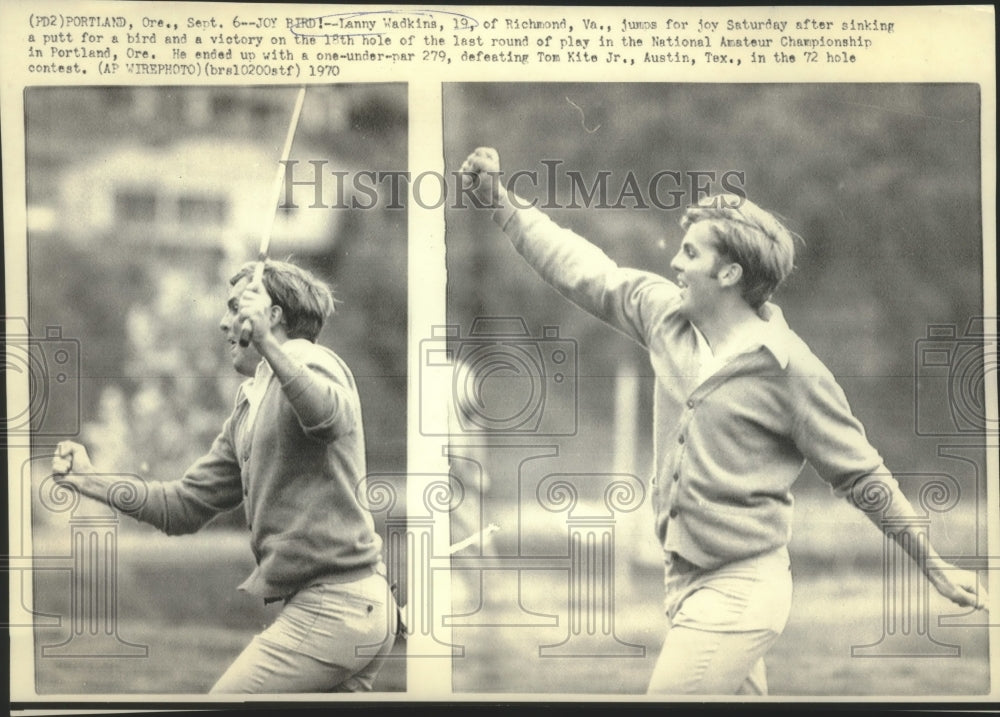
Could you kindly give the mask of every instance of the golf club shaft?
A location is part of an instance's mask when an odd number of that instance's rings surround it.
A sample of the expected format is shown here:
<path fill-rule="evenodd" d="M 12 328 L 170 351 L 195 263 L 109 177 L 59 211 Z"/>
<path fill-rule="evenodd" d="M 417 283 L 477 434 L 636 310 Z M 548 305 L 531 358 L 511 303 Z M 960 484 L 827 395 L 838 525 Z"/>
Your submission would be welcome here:
<path fill-rule="evenodd" d="M 254 272 L 253 283 L 261 282 L 263 277 L 264 263 L 267 258 L 270 240 L 270 235 L 276 215 L 284 178 L 286 171 L 285 165 L 288 159 L 305 96 L 305 86 L 299 89 L 275 177 L 271 196 L 275 197 L 269 221 L 265 222 L 258 253 L 258 263 Z M 252 326 L 248 320 L 244 320 L 240 331 L 239 344 L 245 348 L 249 344 L 252 331 Z"/>
<path fill-rule="evenodd" d="M 489 536 L 500 529 L 499 525 L 492 523 L 484 529 L 450 546 L 449 551 L 449 555 L 454 554 L 468 546 L 481 542 Z"/>

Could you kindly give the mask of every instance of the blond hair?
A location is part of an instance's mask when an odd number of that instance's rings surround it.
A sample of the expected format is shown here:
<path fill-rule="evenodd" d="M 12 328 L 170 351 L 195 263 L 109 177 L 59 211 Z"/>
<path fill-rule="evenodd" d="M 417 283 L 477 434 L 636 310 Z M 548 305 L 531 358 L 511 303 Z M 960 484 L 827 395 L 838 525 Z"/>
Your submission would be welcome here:
<path fill-rule="evenodd" d="M 303 338 L 315 342 L 328 316 L 334 313 L 334 297 L 328 285 L 310 272 L 290 262 L 267 259 L 264 264 L 263 284 L 273 303 L 281 307 L 289 338 Z M 252 279 L 257 263 L 252 261 L 242 266 L 239 271 L 230 278 L 230 284 L 234 285 L 243 279 Z"/>
<path fill-rule="evenodd" d="M 794 235 L 772 214 L 746 199 L 734 194 L 720 194 L 707 197 L 686 209 L 680 223 L 685 232 L 694 222 L 710 222 L 717 249 L 723 259 L 739 264 L 743 272 L 740 284 L 740 291 L 743 298 L 752 308 L 757 309 L 768 300 L 792 271 L 794 264 Z"/>

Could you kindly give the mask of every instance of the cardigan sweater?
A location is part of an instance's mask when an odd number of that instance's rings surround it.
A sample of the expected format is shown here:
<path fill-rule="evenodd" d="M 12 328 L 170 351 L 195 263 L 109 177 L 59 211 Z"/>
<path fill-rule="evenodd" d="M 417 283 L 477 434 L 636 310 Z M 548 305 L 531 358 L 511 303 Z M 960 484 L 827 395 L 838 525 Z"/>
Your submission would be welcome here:
<path fill-rule="evenodd" d="M 267 382 L 252 426 L 245 425 L 250 405 L 247 393 L 249 381 L 240 386 L 234 408 L 207 454 L 195 461 L 180 480 L 148 483 L 148 494 L 133 516 L 172 535 L 195 532 L 216 515 L 243 503 L 257 567 L 239 588 L 263 598 L 285 597 L 316 581 L 346 582 L 370 574 L 380 566 L 382 542 L 365 501 L 366 459 L 361 407 L 355 381 L 348 367 L 332 350 L 295 338 L 283 344 L 284 351 L 310 369 L 283 384 L 264 372 Z M 316 425 L 303 425 L 293 407 L 294 398 L 306 391 L 320 391 L 326 400 L 326 419 Z"/>
<path fill-rule="evenodd" d="M 494 210 L 493 217 L 525 260 L 551 285 L 570 300 L 647 348 L 655 375 L 653 431 L 654 463 L 650 486 L 656 534 L 662 547 L 706 569 L 786 546 L 791 537 L 792 485 L 808 460 L 836 494 L 857 501 L 873 483 L 889 494 L 892 512 L 907 514 L 913 511 L 867 438 L 833 375 L 787 325 L 776 305 L 766 303 L 759 315 L 768 323 L 758 340 L 701 382 L 699 378 L 699 350 L 694 326 L 679 313 L 680 287 L 658 274 L 619 267 L 603 251 L 535 209 L 507 206 Z"/>

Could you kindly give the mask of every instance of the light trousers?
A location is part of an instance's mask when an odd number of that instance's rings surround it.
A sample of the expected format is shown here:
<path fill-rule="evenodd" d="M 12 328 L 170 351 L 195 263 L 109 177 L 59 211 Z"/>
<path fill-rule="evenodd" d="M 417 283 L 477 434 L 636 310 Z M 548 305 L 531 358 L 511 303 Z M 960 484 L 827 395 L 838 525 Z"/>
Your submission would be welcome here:
<path fill-rule="evenodd" d="M 791 608 L 792 583 L 787 548 L 781 549 L 707 570 L 694 565 L 675 554 L 668 555 L 665 567 L 665 610 L 668 622 L 667 633 L 647 689 L 647 694 L 766 695 L 768 690 L 764 656 L 783 631 Z"/>
<path fill-rule="evenodd" d="M 371 691 L 376 677 L 395 641 L 397 622 L 396 605 L 385 578 L 378 573 L 360 580 L 346 583 L 318 583 L 303 589 L 289 599 L 273 623 L 264 631 L 256 636 L 213 686 L 211 693 L 291 693 Z"/>

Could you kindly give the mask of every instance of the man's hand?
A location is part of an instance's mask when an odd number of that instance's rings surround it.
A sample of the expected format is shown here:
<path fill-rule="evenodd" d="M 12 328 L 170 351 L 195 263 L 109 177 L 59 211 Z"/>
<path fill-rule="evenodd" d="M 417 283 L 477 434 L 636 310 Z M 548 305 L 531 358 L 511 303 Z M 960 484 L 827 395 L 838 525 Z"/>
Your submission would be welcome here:
<path fill-rule="evenodd" d="M 462 165 L 459 171 L 469 174 L 463 178 L 464 186 L 471 187 L 476 195 L 486 207 L 497 207 L 501 200 L 506 200 L 506 192 L 501 181 L 499 156 L 495 148 L 481 147 L 476 149 L 470 154 Z"/>
<path fill-rule="evenodd" d="M 251 281 L 241 294 L 239 299 L 237 320 L 241 326 L 245 320 L 250 322 L 252 331 L 251 338 L 252 343 L 259 349 L 271 336 L 272 318 L 272 301 L 262 282 Z"/>
<path fill-rule="evenodd" d="M 929 564 L 926 574 L 930 582 L 942 596 L 963 607 L 973 607 L 977 609 L 988 609 L 988 599 L 986 590 L 979 585 L 977 574 L 973 571 L 956 568 L 945 561 L 939 560 L 934 562 L 933 566 Z"/>
<path fill-rule="evenodd" d="M 70 474 L 83 475 L 96 473 L 86 449 L 83 445 L 70 441 L 62 441 L 57 445 L 52 464 L 52 470 L 55 477 L 60 480 L 65 480 Z"/>

